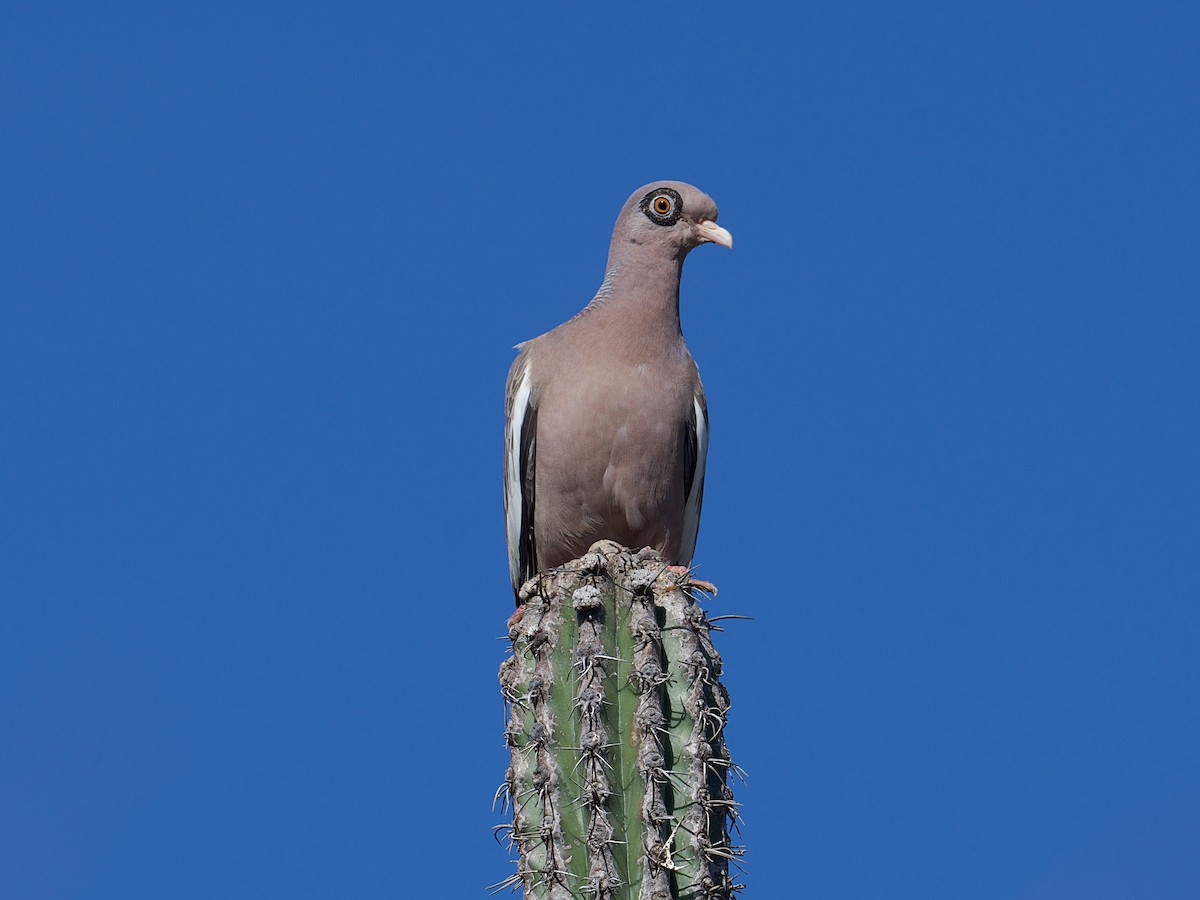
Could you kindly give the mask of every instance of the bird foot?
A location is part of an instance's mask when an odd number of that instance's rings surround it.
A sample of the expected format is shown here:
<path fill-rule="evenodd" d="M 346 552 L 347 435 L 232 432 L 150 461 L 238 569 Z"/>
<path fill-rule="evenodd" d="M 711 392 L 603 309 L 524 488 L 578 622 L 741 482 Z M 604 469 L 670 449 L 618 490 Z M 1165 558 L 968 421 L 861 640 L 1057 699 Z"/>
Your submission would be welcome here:
<path fill-rule="evenodd" d="M 690 576 L 688 567 L 684 566 L 668 566 L 667 569 L 678 576 L 681 582 L 689 587 L 695 587 L 702 591 L 710 594 L 716 596 L 718 592 L 716 586 L 711 582 L 694 578 Z"/>
<path fill-rule="evenodd" d="M 509 631 L 513 630 L 520 622 L 527 609 L 526 605 L 522 603 L 508 619 L 506 624 Z"/>

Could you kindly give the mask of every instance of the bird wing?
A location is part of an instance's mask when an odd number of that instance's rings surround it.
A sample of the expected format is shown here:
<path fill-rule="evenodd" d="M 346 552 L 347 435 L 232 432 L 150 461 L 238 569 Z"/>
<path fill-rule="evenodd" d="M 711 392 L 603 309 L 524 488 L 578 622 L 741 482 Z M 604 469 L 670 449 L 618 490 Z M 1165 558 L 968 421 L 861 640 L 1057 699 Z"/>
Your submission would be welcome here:
<path fill-rule="evenodd" d="M 515 595 L 523 583 L 536 573 L 536 555 L 534 543 L 534 463 L 536 447 L 536 428 L 537 410 L 532 388 L 533 384 L 529 350 L 526 345 L 511 367 L 506 388 L 506 418 L 504 499 L 510 574 Z"/>
<path fill-rule="evenodd" d="M 702 387 L 697 383 L 692 413 L 686 424 L 685 447 L 685 485 L 686 497 L 680 549 L 680 563 L 686 565 L 691 563 L 697 539 L 703 494 L 709 427 L 705 396 Z"/>

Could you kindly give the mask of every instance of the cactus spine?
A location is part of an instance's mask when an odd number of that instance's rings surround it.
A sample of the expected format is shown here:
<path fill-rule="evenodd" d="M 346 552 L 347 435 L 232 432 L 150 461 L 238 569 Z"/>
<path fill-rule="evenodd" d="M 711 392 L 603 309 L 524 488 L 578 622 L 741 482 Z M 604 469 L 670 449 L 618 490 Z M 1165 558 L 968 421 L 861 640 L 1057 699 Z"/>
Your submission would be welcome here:
<path fill-rule="evenodd" d="M 729 863 L 742 853 L 730 843 L 729 829 L 738 816 L 727 781 L 731 763 L 723 738 L 729 696 L 720 682 L 721 661 L 710 640 L 708 618 L 687 590 L 687 580 L 668 570 L 660 555 L 647 549 L 636 554 L 604 540 L 582 558 L 533 580 L 522 590 L 528 601 L 522 618 L 511 628 L 512 654 L 501 666 L 500 678 L 508 709 L 507 739 L 512 759 L 502 790 L 514 808 L 510 839 L 519 852 L 518 873 L 502 884 L 523 885 L 526 897 L 541 900 L 714 900 L 731 897 L 736 889 L 729 875 Z"/>

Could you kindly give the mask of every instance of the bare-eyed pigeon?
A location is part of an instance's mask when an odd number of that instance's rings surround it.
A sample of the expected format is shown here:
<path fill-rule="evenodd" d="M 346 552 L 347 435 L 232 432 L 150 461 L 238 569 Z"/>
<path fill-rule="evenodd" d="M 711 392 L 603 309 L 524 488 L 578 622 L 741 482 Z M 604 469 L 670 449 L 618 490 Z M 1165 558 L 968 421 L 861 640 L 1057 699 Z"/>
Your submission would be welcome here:
<path fill-rule="evenodd" d="M 615 224 L 604 280 L 592 301 L 574 317 L 551 331 L 522 344 L 508 376 L 506 398 L 505 505 L 510 571 L 514 592 L 536 573 L 582 555 L 596 540 L 609 539 L 632 548 L 654 547 L 673 565 L 690 565 L 696 543 L 703 491 L 708 428 L 705 398 L 698 372 L 682 336 L 679 312 L 680 275 L 687 252 L 706 241 L 732 248 L 732 234 L 716 224 L 718 210 L 711 198 L 691 185 L 666 180 L 641 187 L 627 200 Z"/>

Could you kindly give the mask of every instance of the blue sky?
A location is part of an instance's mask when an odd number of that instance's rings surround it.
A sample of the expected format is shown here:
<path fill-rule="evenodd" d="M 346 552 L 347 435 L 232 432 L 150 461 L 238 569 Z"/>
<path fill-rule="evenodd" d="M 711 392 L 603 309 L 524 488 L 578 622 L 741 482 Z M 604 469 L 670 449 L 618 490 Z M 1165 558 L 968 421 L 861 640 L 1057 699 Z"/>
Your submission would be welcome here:
<path fill-rule="evenodd" d="M 497 671 L 510 607 L 500 505 L 502 390 L 513 346 L 573 315 L 599 285 L 611 223 L 630 190 L 656 177 L 688 180 L 715 197 L 737 245 L 694 252 L 683 275 L 683 327 L 706 384 L 713 431 L 697 563 L 721 591 L 712 612 L 753 615 L 720 635 L 734 706 L 728 741 L 743 768 L 749 896 L 833 898 L 1189 898 L 1200 895 L 1200 683 L 1199 266 L 1200 12 L 1190 3 L 512 5 L 39 3 L 9 5 L 0 32 L 0 504 L 0 880 L 9 896 L 38 898 L 383 897 L 475 897 L 512 870 L 491 836 L 490 798 L 506 767 Z"/>

